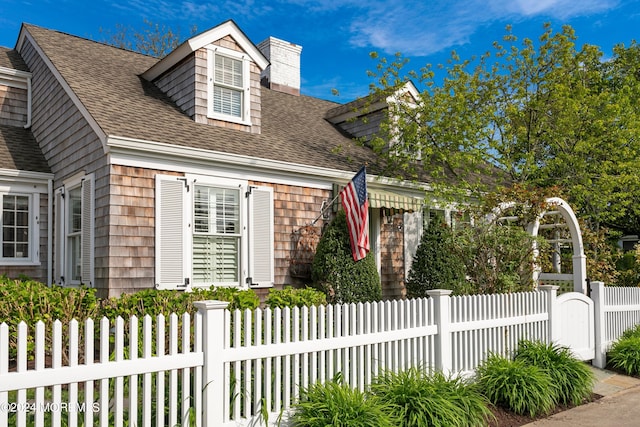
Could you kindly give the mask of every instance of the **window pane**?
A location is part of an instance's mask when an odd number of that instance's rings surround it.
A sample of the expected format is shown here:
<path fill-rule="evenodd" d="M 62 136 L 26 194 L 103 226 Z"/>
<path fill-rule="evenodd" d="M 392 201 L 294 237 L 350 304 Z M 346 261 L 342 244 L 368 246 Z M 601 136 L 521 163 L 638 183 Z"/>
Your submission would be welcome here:
<path fill-rule="evenodd" d="M 3 243 L 3 252 L 2 256 L 7 258 L 11 258 L 15 257 L 15 249 L 13 244 L 9 244 L 5 243 L 4 245 Z"/>
<path fill-rule="evenodd" d="M 3 196 L 3 210 L 9 210 L 13 211 L 15 208 L 15 196 L 5 196 L 7 195 Z"/>
<path fill-rule="evenodd" d="M 16 244 L 16 249 L 15 256 L 18 258 L 23 258 L 28 256 L 28 245 L 26 244 Z"/>
<path fill-rule="evenodd" d="M 240 210 L 239 201 L 240 193 L 238 189 L 218 188 L 202 186 L 196 186 L 194 198 L 194 233 L 239 234 L 240 230 Z"/>
<path fill-rule="evenodd" d="M 16 225 L 15 220 L 15 212 L 11 210 L 5 209 L 3 212 L 3 226 L 7 227 L 8 226 L 14 226 Z"/>
<path fill-rule="evenodd" d="M 242 99 L 243 95 L 242 91 L 216 86 L 214 88 L 214 98 L 213 102 L 214 110 L 217 113 L 238 117 L 242 117 Z"/>
<path fill-rule="evenodd" d="M 29 255 L 29 196 L 3 195 L 2 198 L 2 252 L 1 256 L 4 258 L 27 258 Z"/>
<path fill-rule="evenodd" d="M 28 220 L 28 212 L 23 212 L 25 211 L 19 212 L 21 211 L 17 212 L 16 213 L 16 225 L 19 226 L 28 226 L 29 221 Z"/>
<path fill-rule="evenodd" d="M 209 285 L 217 283 L 237 283 L 239 279 L 238 262 L 239 237 L 194 236 L 193 243 L 193 279 L 195 284 L 204 284 Z"/>
<path fill-rule="evenodd" d="M 21 211 L 28 211 L 29 203 L 28 197 L 26 196 L 16 196 L 16 210 Z"/>
<path fill-rule="evenodd" d="M 239 88 L 243 88 L 242 67 L 242 62 L 243 61 L 220 55 L 215 55 L 215 71 L 214 76 L 215 82 L 225 85 L 232 86 Z"/>
<path fill-rule="evenodd" d="M 69 200 L 69 232 L 72 233 L 81 231 L 81 191 L 80 187 L 70 190 L 68 194 Z"/>
<path fill-rule="evenodd" d="M 17 227 L 16 230 L 16 242 L 28 242 L 28 228 L 22 227 Z"/>
<path fill-rule="evenodd" d="M 71 276 L 70 280 L 78 281 L 81 280 L 81 235 L 76 235 L 68 238 L 68 253 L 69 255 L 68 260 L 69 264 L 68 269 L 69 273 Z"/>
<path fill-rule="evenodd" d="M 10 227 L 4 226 L 3 229 L 3 242 L 9 243 L 10 242 L 15 242 L 15 229 L 14 227 Z"/>
<path fill-rule="evenodd" d="M 194 197 L 194 232 L 205 233 L 209 232 L 209 190 L 205 187 L 196 187 Z"/>

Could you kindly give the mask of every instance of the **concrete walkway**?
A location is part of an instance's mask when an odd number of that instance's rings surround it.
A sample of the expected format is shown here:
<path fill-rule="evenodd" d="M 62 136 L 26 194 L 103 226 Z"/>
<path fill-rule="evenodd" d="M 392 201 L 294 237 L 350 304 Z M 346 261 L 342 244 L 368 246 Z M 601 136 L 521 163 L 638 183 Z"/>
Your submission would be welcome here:
<path fill-rule="evenodd" d="M 559 427 L 564 426 L 587 427 L 625 427 L 640 426 L 640 379 L 617 374 L 610 371 L 592 368 L 596 377 L 594 392 L 605 397 L 596 401 L 567 410 L 544 419 L 526 425 L 533 427 Z"/>

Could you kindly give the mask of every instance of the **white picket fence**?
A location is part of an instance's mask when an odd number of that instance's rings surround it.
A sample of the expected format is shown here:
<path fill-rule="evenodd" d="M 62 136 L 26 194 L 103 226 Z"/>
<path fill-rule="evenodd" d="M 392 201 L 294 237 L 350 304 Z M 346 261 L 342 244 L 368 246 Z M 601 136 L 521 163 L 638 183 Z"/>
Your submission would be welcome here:
<path fill-rule="evenodd" d="M 415 366 L 458 374 L 469 374 L 492 352 L 508 356 L 522 339 L 552 341 L 558 328 L 555 314 L 556 288 L 536 292 L 483 296 L 450 297 L 448 291 L 431 291 L 431 298 L 374 303 L 229 312 L 225 303 L 217 301 L 197 302 L 197 315 L 170 316 L 166 326 L 164 317 L 109 321 L 103 318 L 94 329 L 93 320 L 63 326 L 57 321 L 50 330 L 38 323 L 30 342 L 26 324 L 13 329 L 0 324 L 0 427 L 35 425 L 167 426 L 186 425 L 221 426 L 286 425 L 288 412 L 303 388 L 318 381 L 326 381 L 339 375 L 345 383 L 363 390 L 381 370 L 400 370 Z M 631 323 L 640 321 L 640 289 L 618 289 L 597 287 L 592 296 L 605 295 L 596 305 L 596 311 L 606 312 L 605 325 L 598 325 L 607 331 L 607 340 L 615 339 Z M 9 357 L 9 333 L 17 333 L 16 354 Z"/>
<path fill-rule="evenodd" d="M 596 350 L 593 365 L 602 368 L 606 367 L 606 354 L 612 345 L 622 334 L 626 330 L 640 324 L 640 288 L 614 287 L 605 287 L 602 282 L 592 282 L 591 287 L 591 294 L 595 307 L 595 342 Z"/>

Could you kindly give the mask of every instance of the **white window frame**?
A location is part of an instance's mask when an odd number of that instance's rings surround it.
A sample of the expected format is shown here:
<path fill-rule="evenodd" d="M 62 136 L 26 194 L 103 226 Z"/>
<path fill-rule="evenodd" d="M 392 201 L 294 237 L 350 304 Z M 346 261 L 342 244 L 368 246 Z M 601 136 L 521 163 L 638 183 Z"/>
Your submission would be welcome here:
<path fill-rule="evenodd" d="M 0 266 L 34 266 L 40 264 L 39 255 L 39 247 L 40 229 L 39 219 L 40 197 L 39 193 L 29 191 L 27 187 L 18 185 L 11 185 L 9 186 L 0 186 L 0 202 L 2 204 L 4 196 L 26 196 L 29 200 L 29 237 L 28 242 L 29 248 L 27 257 L 2 257 L 2 251 L 0 251 Z M 2 224 L 2 216 L 3 206 L 0 204 L 0 225 Z M 0 236 L 0 243 L 4 241 Z M 0 234 L 3 231 L 0 226 Z"/>
<path fill-rule="evenodd" d="M 94 286 L 94 257 L 95 204 L 94 175 L 81 173 L 64 181 L 62 186 L 56 189 L 54 198 L 55 202 L 56 228 L 55 232 L 56 238 L 55 258 L 56 282 L 61 285 L 74 287 L 82 285 L 90 287 Z M 68 241 L 69 235 L 69 217 L 72 213 L 69 194 L 73 189 L 80 189 L 81 205 L 81 229 L 79 233 L 80 239 L 80 272 L 81 280 L 70 279 L 71 271 Z"/>
<path fill-rule="evenodd" d="M 194 274 L 193 257 L 194 253 L 193 238 L 196 233 L 195 228 L 195 222 L 193 217 L 195 210 L 195 187 L 199 186 L 210 188 L 238 190 L 239 216 L 239 231 L 233 235 L 238 235 L 239 240 L 237 257 L 238 267 L 238 282 L 216 282 L 214 286 L 227 287 L 238 287 L 242 286 L 242 279 L 246 274 L 246 268 L 247 258 L 244 249 L 247 244 L 244 243 L 247 238 L 246 208 L 245 193 L 247 190 L 247 182 L 225 179 L 211 179 L 211 177 L 199 177 L 190 180 L 193 186 L 193 192 L 190 201 L 191 208 L 189 213 L 192 226 L 186 231 L 189 232 L 190 247 L 190 268 L 191 282 L 193 287 L 206 287 L 211 286 L 211 283 L 197 284 L 193 281 Z"/>
<path fill-rule="evenodd" d="M 248 288 L 272 287 L 274 283 L 274 241 L 273 188 L 250 186 L 247 180 L 188 174 L 183 177 L 158 174 L 156 178 L 156 268 L 156 289 L 187 289 L 210 286 Z M 193 264 L 193 242 L 194 230 L 195 186 L 236 189 L 239 191 L 239 273 L 237 282 L 194 283 Z M 253 214 L 254 207 L 264 214 L 259 216 Z M 253 191 L 259 191 L 261 198 L 258 202 Z M 261 251 L 258 257 L 254 251 Z"/>
<path fill-rule="evenodd" d="M 251 125 L 250 108 L 251 101 L 250 92 L 250 60 L 249 56 L 243 53 L 219 46 L 210 45 L 207 49 L 207 76 L 208 82 L 207 86 L 208 106 L 207 110 L 209 118 L 230 122 L 246 125 Z M 215 58 L 218 54 L 232 59 L 241 61 L 242 65 L 242 94 L 241 117 L 219 113 L 214 111 L 214 106 L 215 66 Z"/>

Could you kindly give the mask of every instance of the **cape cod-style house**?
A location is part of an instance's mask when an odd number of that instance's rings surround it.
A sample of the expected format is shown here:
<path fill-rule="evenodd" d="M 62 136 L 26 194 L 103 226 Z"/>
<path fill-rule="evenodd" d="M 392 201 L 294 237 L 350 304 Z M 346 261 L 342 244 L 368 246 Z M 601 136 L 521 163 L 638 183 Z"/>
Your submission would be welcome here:
<path fill-rule="evenodd" d="M 256 46 L 233 21 L 228 21 L 187 40 L 162 60 L 25 23 L 13 48 L 0 48 L 0 190 L 2 213 L 0 272 L 15 277 L 22 274 L 44 282 L 72 286 L 83 284 L 96 288 L 103 297 L 147 288 L 182 289 L 198 286 L 234 286 L 261 289 L 309 283 L 309 264 L 326 216 L 315 221 L 340 186 L 345 185 L 362 165 L 368 163 L 371 241 L 386 298 L 402 297 L 403 283 L 421 233 L 424 190 L 417 185 L 376 176 L 376 158 L 370 149 L 352 140 L 375 131 L 385 107 L 383 102 L 368 110 L 369 120 L 359 120 L 353 106 L 300 95 L 300 46 L 271 37 Z"/>

